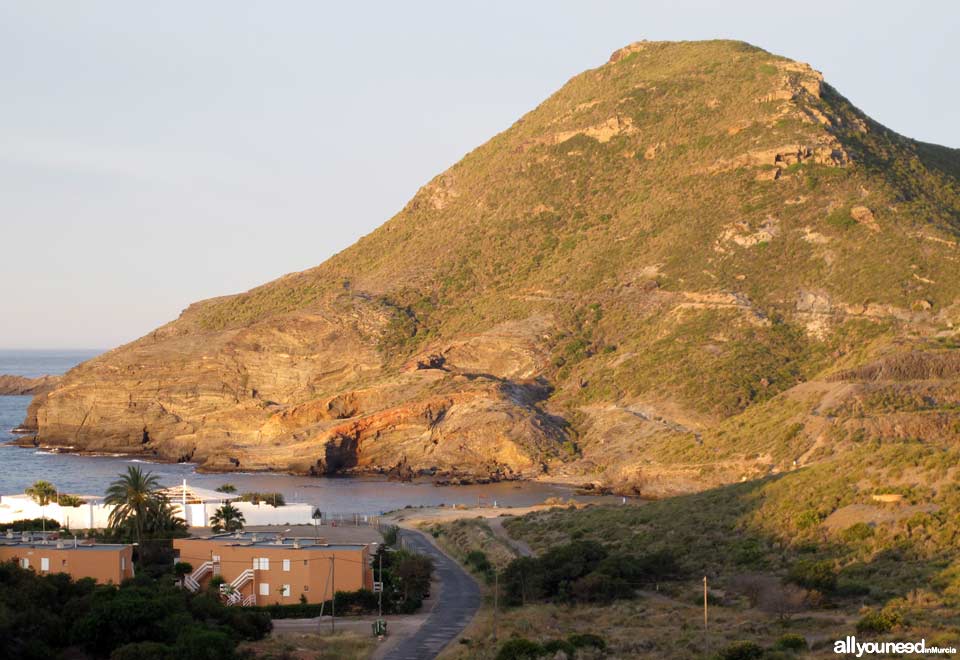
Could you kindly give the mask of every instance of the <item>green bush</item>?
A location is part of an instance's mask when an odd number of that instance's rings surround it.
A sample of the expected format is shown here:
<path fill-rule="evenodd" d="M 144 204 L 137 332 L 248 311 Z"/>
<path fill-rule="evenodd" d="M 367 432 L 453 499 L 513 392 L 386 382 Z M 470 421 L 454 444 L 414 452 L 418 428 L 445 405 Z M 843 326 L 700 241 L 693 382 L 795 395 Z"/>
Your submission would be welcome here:
<path fill-rule="evenodd" d="M 257 503 L 262 502 L 277 507 L 286 505 L 285 499 L 283 493 L 275 492 L 270 493 L 266 492 L 245 492 L 239 496 L 238 501 Z"/>
<path fill-rule="evenodd" d="M 864 596 L 871 593 L 871 589 L 869 585 L 861 581 L 848 579 L 839 579 L 836 587 L 835 594 L 847 597 Z"/>
<path fill-rule="evenodd" d="M 896 613 L 883 610 L 871 610 L 860 619 L 856 625 L 857 632 L 862 633 L 885 633 L 890 631 L 902 622 L 901 617 Z"/>
<path fill-rule="evenodd" d="M 602 650 L 606 648 L 606 642 L 601 636 L 591 633 L 572 633 L 566 639 L 576 648 L 592 648 Z"/>
<path fill-rule="evenodd" d="M 832 563 L 828 561 L 800 560 L 791 567 L 788 574 L 789 581 L 806 588 L 818 590 L 824 592 L 831 592 L 835 590 L 837 583 L 837 576 L 834 570 Z"/>
<path fill-rule="evenodd" d="M 805 636 L 795 633 L 786 633 L 779 638 L 775 644 L 775 648 L 785 650 L 806 650 L 808 645 Z"/>
<path fill-rule="evenodd" d="M 540 644 L 525 638 L 513 638 L 504 643 L 500 648 L 496 656 L 496 660 L 534 660 L 546 654 L 546 649 Z"/>
<path fill-rule="evenodd" d="M 866 523 L 861 522 L 844 529 L 840 536 L 843 541 L 849 543 L 853 543 L 861 541 L 871 537 L 874 535 L 874 528 Z"/>
<path fill-rule="evenodd" d="M 756 660 L 762 658 L 765 652 L 762 646 L 750 641 L 739 641 L 731 644 L 720 651 L 717 655 L 717 660 Z"/>
<path fill-rule="evenodd" d="M 0 525 L 0 532 L 4 532 L 11 531 L 15 532 L 32 531 L 40 531 L 44 529 L 47 531 L 56 531 L 61 528 L 60 523 L 55 520 L 39 518 L 33 519 L 22 519 Z"/>
<path fill-rule="evenodd" d="M 561 650 L 568 658 L 573 658 L 576 652 L 576 647 L 567 640 L 554 639 L 543 643 L 543 648 L 547 655 L 554 655 Z"/>
<path fill-rule="evenodd" d="M 165 573 L 156 578 L 142 570 L 121 585 L 96 585 L 92 579 L 73 580 L 66 574 L 39 575 L 32 570 L 22 569 L 12 561 L 0 565 L 0 656 L 23 658 L 60 657 L 68 647 L 93 657 L 121 660 L 171 660 L 183 658 L 202 660 L 224 660 L 235 657 L 235 647 L 240 639 L 259 640 L 270 631 L 272 624 L 267 616 L 240 608 L 228 608 L 214 596 L 206 593 L 192 594 L 175 585 L 170 562 Z"/>
<path fill-rule="evenodd" d="M 174 660 L 174 648 L 169 645 L 156 642 L 138 642 L 124 645 L 114 650 L 110 656 L 110 660 Z"/>
<path fill-rule="evenodd" d="M 671 579 L 682 573 L 672 553 L 663 551 L 643 555 L 621 554 L 610 555 L 603 545 L 588 539 L 577 539 L 568 544 L 554 547 L 538 558 L 524 557 L 513 560 L 503 572 L 501 580 L 504 590 L 504 603 L 512 606 L 538 601 L 607 603 L 617 599 L 631 597 L 638 585 Z"/>

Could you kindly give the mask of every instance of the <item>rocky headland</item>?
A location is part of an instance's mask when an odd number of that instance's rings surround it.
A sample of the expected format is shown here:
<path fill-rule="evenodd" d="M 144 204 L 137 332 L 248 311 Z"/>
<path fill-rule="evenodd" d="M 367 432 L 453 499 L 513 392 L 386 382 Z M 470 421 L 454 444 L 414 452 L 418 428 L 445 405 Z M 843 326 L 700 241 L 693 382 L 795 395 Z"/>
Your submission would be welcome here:
<path fill-rule="evenodd" d="M 930 448 L 955 442 L 960 424 L 960 389 L 954 352 L 959 344 L 960 157 L 958 151 L 901 137 L 865 116 L 810 67 L 737 41 L 636 43 L 618 51 L 603 65 L 578 75 L 527 115 L 424 186 L 394 218 L 327 262 L 240 294 L 198 302 L 162 328 L 72 369 L 48 392 L 38 393 L 26 422 L 43 446 L 143 454 L 169 461 L 193 461 L 206 470 L 277 470 L 316 475 L 374 473 L 455 480 L 541 478 L 659 496 L 776 474 L 834 458 L 864 442 L 922 437 Z"/>

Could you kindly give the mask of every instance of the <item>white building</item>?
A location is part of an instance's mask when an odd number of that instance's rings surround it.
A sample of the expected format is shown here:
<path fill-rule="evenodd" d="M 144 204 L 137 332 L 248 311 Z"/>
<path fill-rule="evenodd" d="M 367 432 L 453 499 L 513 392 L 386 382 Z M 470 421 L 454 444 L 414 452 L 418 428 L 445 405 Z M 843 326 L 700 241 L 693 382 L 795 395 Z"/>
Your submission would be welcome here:
<path fill-rule="evenodd" d="M 210 519 L 218 508 L 228 501 L 243 514 L 246 525 L 286 525 L 313 524 L 312 514 L 315 508 L 309 504 L 291 504 L 275 507 L 270 504 L 232 501 L 238 496 L 191 486 L 184 479 L 183 484 L 161 490 L 170 501 L 176 514 L 184 519 L 190 527 L 208 527 Z M 17 520 L 43 518 L 57 521 L 62 526 L 73 530 L 107 528 L 112 507 L 102 503 L 102 497 L 80 496 L 85 502 L 77 507 L 63 506 L 53 503 L 42 506 L 25 494 L 0 496 L 0 524 L 12 523 Z"/>

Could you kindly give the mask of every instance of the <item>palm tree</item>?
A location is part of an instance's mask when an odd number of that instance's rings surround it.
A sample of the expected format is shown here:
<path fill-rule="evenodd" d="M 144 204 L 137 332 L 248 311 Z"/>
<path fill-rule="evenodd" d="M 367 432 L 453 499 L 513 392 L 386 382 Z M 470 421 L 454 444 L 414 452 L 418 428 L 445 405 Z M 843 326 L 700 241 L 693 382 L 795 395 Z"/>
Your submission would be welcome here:
<path fill-rule="evenodd" d="M 42 506 L 46 505 L 55 498 L 57 493 L 56 488 L 52 483 L 44 480 L 38 480 L 31 486 L 26 489 L 24 492 Z"/>
<path fill-rule="evenodd" d="M 159 488 L 158 478 L 151 473 L 144 473 L 139 467 L 129 466 L 127 471 L 109 485 L 104 502 L 114 507 L 109 516 L 109 524 L 113 529 L 133 528 L 138 543 L 142 542 L 143 532 L 150 524 L 150 520 L 157 509 L 159 498 L 156 492 Z"/>
<path fill-rule="evenodd" d="M 245 519 L 242 513 L 230 503 L 226 503 L 217 509 L 210 520 L 212 528 L 214 532 L 232 532 L 242 530 L 245 523 Z"/>
<path fill-rule="evenodd" d="M 157 495 L 152 507 L 150 508 L 148 517 L 144 530 L 149 533 L 162 535 L 172 533 L 185 532 L 187 528 L 186 520 L 176 514 L 176 510 L 169 500 L 164 495 Z"/>
<path fill-rule="evenodd" d="M 57 497 L 57 491 L 55 486 L 50 482 L 43 480 L 39 480 L 25 490 L 25 494 L 29 496 L 41 506 L 42 518 L 42 527 L 45 532 L 45 511 L 44 507 Z"/>

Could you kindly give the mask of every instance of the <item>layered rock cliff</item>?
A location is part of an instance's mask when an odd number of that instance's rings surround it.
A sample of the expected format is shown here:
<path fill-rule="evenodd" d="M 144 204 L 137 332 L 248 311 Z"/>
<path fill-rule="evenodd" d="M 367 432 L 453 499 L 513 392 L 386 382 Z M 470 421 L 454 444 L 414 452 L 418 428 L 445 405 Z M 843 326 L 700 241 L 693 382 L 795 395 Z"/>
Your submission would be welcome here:
<path fill-rule="evenodd" d="M 398 215 L 319 267 L 237 294 L 193 304 L 175 321 L 70 371 L 56 389 L 36 402 L 37 442 L 86 450 L 124 451 L 197 462 L 207 469 L 274 469 L 316 474 L 375 471 L 491 478 L 537 477 L 606 483 L 651 494 L 690 490 L 803 465 L 864 438 L 921 432 L 933 443 L 956 438 L 956 377 L 948 367 L 891 372 L 894 363 L 952 364 L 960 318 L 957 237 L 960 226 L 960 158 L 957 151 L 900 137 L 857 110 L 811 68 L 739 42 L 635 43 L 573 80 L 527 115 L 424 186 Z M 868 376 L 900 373 L 893 381 Z"/>

